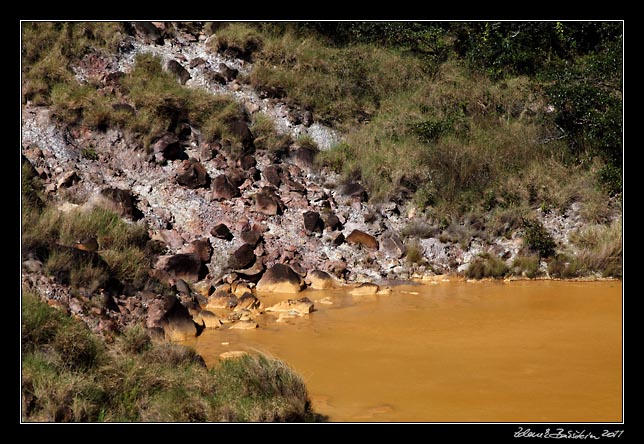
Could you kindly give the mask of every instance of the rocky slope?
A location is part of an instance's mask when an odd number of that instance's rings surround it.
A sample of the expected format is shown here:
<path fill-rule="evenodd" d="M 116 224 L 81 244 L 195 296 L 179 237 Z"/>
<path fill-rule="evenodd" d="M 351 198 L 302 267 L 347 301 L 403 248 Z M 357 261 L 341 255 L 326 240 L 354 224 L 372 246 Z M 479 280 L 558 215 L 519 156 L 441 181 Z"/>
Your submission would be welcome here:
<path fill-rule="evenodd" d="M 153 273 L 176 288 L 178 301 L 141 291 L 127 295 L 109 295 L 117 305 L 93 314 L 84 298 L 70 295 L 68 290 L 39 273 L 41 266 L 33 260 L 23 267 L 23 282 L 85 319 L 95 330 L 109 330 L 143 318 L 149 328 L 163 328 L 167 338 L 176 339 L 196 334 L 203 327 L 219 327 L 228 322 L 239 328 L 255 328 L 254 314 L 264 309 L 255 298 L 257 282 L 278 264 L 288 264 L 297 277 L 283 273 L 276 279 L 297 291 L 316 282 L 387 284 L 386 280 L 417 279 L 437 274 L 463 271 L 474 257 L 487 250 L 510 262 L 522 248 L 522 237 L 498 238 L 486 243 L 476 238 L 466 246 L 432 237 L 418 241 L 423 259 L 412 264 L 406 257 L 406 248 L 401 232 L 415 220 L 414 209 L 394 203 L 372 204 L 360 183 L 342 183 L 339 176 L 314 166 L 315 149 L 293 143 L 282 157 L 259 151 L 236 158 L 202 140 L 198 128 L 187 127 L 180 137 L 167 136 L 154 142 L 154 151 L 150 155 L 120 130 L 93 131 L 82 127 L 60 127 L 51 117 L 51 110 L 26 103 L 22 111 L 22 152 L 45 182 L 47 191 L 64 211 L 79 206 L 101 205 L 105 197 L 125 192 L 132 197 L 124 214 L 133 223 L 146 224 L 152 238 L 163 242 L 167 250 L 159 258 Z M 98 79 L 107 85 L 114 73 L 131 71 L 137 53 L 150 53 L 158 56 L 187 88 L 202 88 L 213 94 L 227 94 L 242 104 L 250 116 L 261 112 L 273 119 L 278 131 L 308 136 L 322 149 L 327 149 L 342 139 L 341 134 L 315 121 L 315 116 L 291 109 L 278 100 L 262 97 L 249 86 L 233 78 L 252 69 L 249 62 L 212 51 L 205 30 L 177 31 L 162 41 L 144 32 L 136 32 L 117 55 L 89 54 L 73 69 L 78 80 Z M 582 225 L 574 207 L 566 214 L 537 214 L 558 242 L 566 242 L 568 233 Z M 82 155 L 84 147 L 95 147 L 97 159 Z M 311 309 L 306 301 L 299 301 L 306 313 Z"/>

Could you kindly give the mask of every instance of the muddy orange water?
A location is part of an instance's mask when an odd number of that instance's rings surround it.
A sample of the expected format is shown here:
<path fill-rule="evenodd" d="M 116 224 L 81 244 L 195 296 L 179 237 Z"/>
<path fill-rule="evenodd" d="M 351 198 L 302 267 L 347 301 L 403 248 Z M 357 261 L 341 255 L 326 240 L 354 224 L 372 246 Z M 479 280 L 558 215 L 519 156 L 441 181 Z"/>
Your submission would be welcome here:
<path fill-rule="evenodd" d="M 596 282 L 516 281 L 512 282 L 444 282 L 434 285 L 408 285 L 395 287 L 392 295 L 352 296 L 343 291 L 324 292 L 308 291 L 302 293 L 314 301 L 327 297 L 333 304 L 315 303 L 317 311 L 286 323 L 276 323 L 274 315 L 264 314 L 258 318 L 259 328 L 251 331 L 223 330 L 204 331 L 192 344 L 211 366 L 221 353 L 230 350 L 258 351 L 285 361 L 304 378 L 316 411 L 329 416 L 330 421 L 347 422 L 622 422 L 622 285 L 620 281 Z M 261 298 L 265 304 L 288 298 L 287 294 Z"/>

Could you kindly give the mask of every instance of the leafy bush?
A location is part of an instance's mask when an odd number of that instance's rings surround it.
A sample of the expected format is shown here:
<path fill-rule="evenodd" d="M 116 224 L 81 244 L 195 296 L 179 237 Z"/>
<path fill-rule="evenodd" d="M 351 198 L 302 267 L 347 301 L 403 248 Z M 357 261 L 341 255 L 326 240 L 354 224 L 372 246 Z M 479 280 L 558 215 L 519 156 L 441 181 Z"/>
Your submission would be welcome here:
<path fill-rule="evenodd" d="M 551 235 L 538 220 L 524 219 L 523 218 L 524 241 L 525 246 L 536 252 L 542 257 L 549 257 L 554 255 L 556 245 Z"/>

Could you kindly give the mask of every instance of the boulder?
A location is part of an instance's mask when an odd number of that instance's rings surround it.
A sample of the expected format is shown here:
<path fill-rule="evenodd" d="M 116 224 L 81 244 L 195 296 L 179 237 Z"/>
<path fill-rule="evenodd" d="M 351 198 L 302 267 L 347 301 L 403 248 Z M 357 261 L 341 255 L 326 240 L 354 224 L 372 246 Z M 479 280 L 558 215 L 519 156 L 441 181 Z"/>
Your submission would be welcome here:
<path fill-rule="evenodd" d="M 196 239 L 180 250 L 180 253 L 189 254 L 195 254 L 204 264 L 210 261 L 213 251 L 213 249 L 208 239 Z"/>
<path fill-rule="evenodd" d="M 249 170 L 257 165 L 256 158 L 251 155 L 243 155 L 239 160 L 238 162 L 240 167 L 244 170 Z"/>
<path fill-rule="evenodd" d="M 355 296 L 362 295 L 373 295 L 377 294 L 379 290 L 379 286 L 375 284 L 371 283 L 363 283 L 351 290 L 350 294 Z"/>
<path fill-rule="evenodd" d="M 307 232 L 308 233 L 318 232 L 321 233 L 324 227 L 324 223 L 321 218 L 319 213 L 314 211 L 307 211 L 303 213 L 303 217 L 304 227 Z"/>
<path fill-rule="evenodd" d="M 370 250 L 378 250 L 379 244 L 377 240 L 372 236 L 360 230 L 354 229 L 349 235 L 346 239 L 347 243 L 360 245 Z"/>
<path fill-rule="evenodd" d="M 75 171 L 68 171 L 70 172 L 63 173 L 60 177 L 57 182 L 57 186 L 58 188 L 69 187 L 76 183 L 81 179 Z"/>
<path fill-rule="evenodd" d="M 204 187 L 208 187 L 210 179 L 204 166 L 195 159 L 191 158 L 183 161 L 178 170 L 176 180 L 179 185 L 192 189 Z"/>
<path fill-rule="evenodd" d="M 182 86 L 191 78 L 190 74 L 177 60 L 172 59 L 168 61 L 167 66 L 168 71 L 172 73 L 179 81 Z"/>
<path fill-rule="evenodd" d="M 248 126 L 248 124 L 245 120 L 241 118 L 237 118 L 229 122 L 227 126 L 230 132 L 242 145 L 246 149 L 250 149 L 254 148 L 253 140 L 253 136 Z"/>
<path fill-rule="evenodd" d="M 240 298 L 239 296 L 238 303 L 236 309 L 241 309 L 252 310 L 260 308 L 261 304 L 260 300 L 250 292 L 245 292 Z"/>
<path fill-rule="evenodd" d="M 223 62 L 219 64 L 219 71 L 223 77 L 224 77 L 227 82 L 234 80 L 237 76 L 239 72 L 236 68 L 231 68 L 224 63 Z"/>
<path fill-rule="evenodd" d="M 364 187 L 357 183 L 347 183 L 340 188 L 340 193 L 343 195 L 357 200 L 366 202 L 368 199 L 368 195 Z"/>
<path fill-rule="evenodd" d="M 297 293 L 301 291 L 304 284 L 301 277 L 287 265 L 283 264 L 275 264 L 274 266 L 267 270 L 257 284 L 256 291 L 291 293 Z"/>
<path fill-rule="evenodd" d="M 230 293 L 216 292 L 208 297 L 208 301 L 205 308 L 208 310 L 217 309 L 233 309 L 237 304 L 238 300 L 236 296 Z"/>
<path fill-rule="evenodd" d="M 275 187 L 280 187 L 282 180 L 280 174 L 280 167 L 276 165 L 269 165 L 262 170 L 262 174 L 265 180 Z"/>
<path fill-rule="evenodd" d="M 167 132 L 160 137 L 153 145 L 153 152 L 156 161 L 160 163 L 169 160 L 175 160 L 186 157 L 183 148 L 180 143 L 178 137 L 173 133 Z"/>
<path fill-rule="evenodd" d="M 241 195 L 239 188 L 235 186 L 227 175 L 223 174 L 214 179 L 212 183 L 212 198 L 215 200 L 228 200 Z"/>
<path fill-rule="evenodd" d="M 280 302 L 270 307 L 266 308 L 266 312 L 286 312 L 290 314 L 300 315 L 308 314 L 314 311 L 314 305 L 312 301 L 305 297 L 297 300 L 290 299 Z"/>
<path fill-rule="evenodd" d="M 192 317 L 184 306 L 180 304 L 174 304 L 173 308 L 168 313 L 162 323 L 164 333 L 166 340 L 173 342 L 178 341 L 183 341 L 197 336 L 197 329 Z"/>
<path fill-rule="evenodd" d="M 226 79 L 220 72 L 214 71 L 207 71 L 203 74 L 209 84 L 217 84 L 224 85 L 227 83 Z"/>
<path fill-rule="evenodd" d="M 199 257 L 193 253 L 186 254 L 164 255 L 159 257 L 154 268 L 156 276 L 161 279 L 170 280 L 179 278 L 191 283 L 200 280 L 200 275 L 202 268 L 202 262 Z"/>
<path fill-rule="evenodd" d="M 381 237 L 380 245 L 380 249 L 384 252 L 386 256 L 390 258 L 394 258 L 398 259 L 403 257 L 406 253 L 406 249 L 403 243 L 397 234 L 393 233 L 388 233 Z"/>
<path fill-rule="evenodd" d="M 340 246 L 341 245 L 345 242 L 345 238 L 344 234 L 340 232 L 332 241 L 332 245 L 336 246 Z"/>
<path fill-rule="evenodd" d="M 233 254 L 229 259 L 229 266 L 234 269 L 243 269 L 249 267 L 255 261 L 254 246 L 249 244 L 244 244 L 236 250 Z"/>
<path fill-rule="evenodd" d="M 285 206 L 281 200 L 270 187 L 264 187 L 259 193 L 255 194 L 255 211 L 270 216 L 281 214 L 285 208 Z"/>
<path fill-rule="evenodd" d="M 208 310 L 202 310 L 194 317 L 194 321 L 198 324 L 203 325 L 203 327 L 215 329 L 220 328 L 222 324 L 221 321 L 217 315 Z"/>
<path fill-rule="evenodd" d="M 305 281 L 310 288 L 317 290 L 324 290 L 333 288 L 337 285 L 335 279 L 329 274 L 321 270 L 310 270 L 306 276 Z"/>
<path fill-rule="evenodd" d="M 129 33 L 135 35 L 142 40 L 147 44 L 153 43 L 159 45 L 163 45 L 164 41 L 161 32 L 152 22 L 146 21 L 136 21 L 134 22 L 126 22 L 126 30 L 130 31 Z"/>
<path fill-rule="evenodd" d="M 157 328 L 162 326 L 161 322 L 178 301 L 175 295 L 159 295 L 159 297 L 154 297 L 146 302 L 147 306 L 146 327 L 149 328 Z"/>
<path fill-rule="evenodd" d="M 265 271 L 264 262 L 257 257 L 252 266 L 248 268 L 243 269 L 239 269 L 233 270 L 237 273 L 242 277 L 249 280 L 253 282 L 257 282 L 261 274 Z"/>
<path fill-rule="evenodd" d="M 143 217 L 143 213 L 137 208 L 137 199 L 130 190 L 109 187 L 100 191 L 100 195 L 107 199 L 107 201 L 111 203 L 110 207 L 120 215 L 123 217 L 128 218 L 135 221 L 140 219 Z"/>
<path fill-rule="evenodd" d="M 241 237 L 244 242 L 250 245 L 256 246 L 259 241 L 262 237 L 262 233 L 256 228 L 245 227 L 241 232 Z"/>
<path fill-rule="evenodd" d="M 221 223 L 216 225 L 211 229 L 210 234 L 214 237 L 221 239 L 223 239 L 229 241 L 233 239 L 233 236 L 226 224 Z"/>
<path fill-rule="evenodd" d="M 342 229 L 342 222 L 341 224 L 339 217 L 332 213 L 327 213 L 322 216 L 322 218 L 324 222 L 325 227 L 329 228 L 332 231 Z"/>

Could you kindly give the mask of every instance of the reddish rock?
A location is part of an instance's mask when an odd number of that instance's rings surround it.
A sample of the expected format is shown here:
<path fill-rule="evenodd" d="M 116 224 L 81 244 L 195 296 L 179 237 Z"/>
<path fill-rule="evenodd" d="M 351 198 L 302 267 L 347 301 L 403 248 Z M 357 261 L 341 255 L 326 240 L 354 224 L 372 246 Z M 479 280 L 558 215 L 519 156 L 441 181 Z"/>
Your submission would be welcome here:
<path fill-rule="evenodd" d="M 241 235 L 242 240 L 246 243 L 254 246 L 258 243 L 262 236 L 262 233 L 257 228 L 253 228 L 247 227 L 249 228 L 243 229 L 242 228 Z"/>
<path fill-rule="evenodd" d="M 63 173 L 61 177 L 59 178 L 57 182 L 57 186 L 58 188 L 69 187 L 71 186 L 80 180 L 80 178 L 76 172 L 74 171 L 70 171 L 66 173 Z"/>
<path fill-rule="evenodd" d="M 178 184 L 191 189 L 194 189 L 202 187 L 207 187 L 209 184 L 209 177 L 205 168 L 195 159 L 191 158 L 183 161 L 180 167 L 179 167 L 176 180 Z"/>
<path fill-rule="evenodd" d="M 181 249 L 181 253 L 191 254 L 191 253 L 196 255 L 202 262 L 206 263 L 210 261 L 212 254 L 213 250 L 208 239 L 198 239 L 193 241 L 185 247 Z"/>
<path fill-rule="evenodd" d="M 370 250 L 378 250 L 379 244 L 376 238 L 365 232 L 356 229 L 352 231 L 350 235 L 346 239 L 347 243 L 360 245 Z"/>
<path fill-rule="evenodd" d="M 249 170 L 257 165 L 256 159 L 251 155 L 243 155 L 239 160 L 239 166 L 244 170 Z"/>
<path fill-rule="evenodd" d="M 221 223 L 216 225 L 212 228 L 210 232 L 213 236 L 217 238 L 222 239 L 229 241 L 233 239 L 233 236 L 229 229 L 225 224 Z"/>
<path fill-rule="evenodd" d="M 215 200 L 228 200 L 241 195 L 240 191 L 237 186 L 233 184 L 228 176 L 224 174 L 219 176 L 213 180 L 212 187 L 212 198 Z"/>
<path fill-rule="evenodd" d="M 185 254 L 165 255 L 159 257 L 155 266 L 155 275 L 161 279 L 171 281 L 179 278 L 189 282 L 195 282 L 200 280 L 200 275 L 202 268 L 202 261 L 195 253 Z"/>
<path fill-rule="evenodd" d="M 264 187 L 263 190 L 255 195 L 255 211 L 270 216 L 280 214 L 282 213 L 285 207 L 282 201 L 275 193 L 272 189 L 268 187 Z"/>
<path fill-rule="evenodd" d="M 327 213 L 322 216 L 325 226 L 326 227 L 330 229 L 332 231 L 342 229 L 342 224 L 339 219 L 335 214 L 331 213 Z"/>
<path fill-rule="evenodd" d="M 228 67 L 225 63 L 223 63 L 223 62 L 219 64 L 219 71 L 224 78 L 225 78 L 227 82 L 234 80 L 237 76 L 239 71 L 237 69 Z"/>
<path fill-rule="evenodd" d="M 177 136 L 173 133 L 167 132 L 156 141 L 153 146 L 153 152 L 157 162 L 162 162 L 168 160 L 176 160 L 186 155 L 185 154 Z"/>
<path fill-rule="evenodd" d="M 243 269 L 249 267 L 255 261 L 254 246 L 249 244 L 244 244 L 234 252 L 230 258 L 229 263 L 230 267 L 234 269 Z"/>
<path fill-rule="evenodd" d="M 345 241 L 345 236 L 341 232 L 332 240 L 332 244 L 335 246 L 339 246 L 342 245 Z"/>
<path fill-rule="evenodd" d="M 309 233 L 317 232 L 321 233 L 323 229 L 324 224 L 321 218 L 320 219 L 320 214 L 314 211 L 308 211 L 303 213 L 303 217 L 304 227 L 308 234 Z"/>
<path fill-rule="evenodd" d="M 275 165 L 269 165 L 262 170 L 262 174 L 265 180 L 275 187 L 280 187 L 282 180 L 280 176 L 280 168 Z"/>

